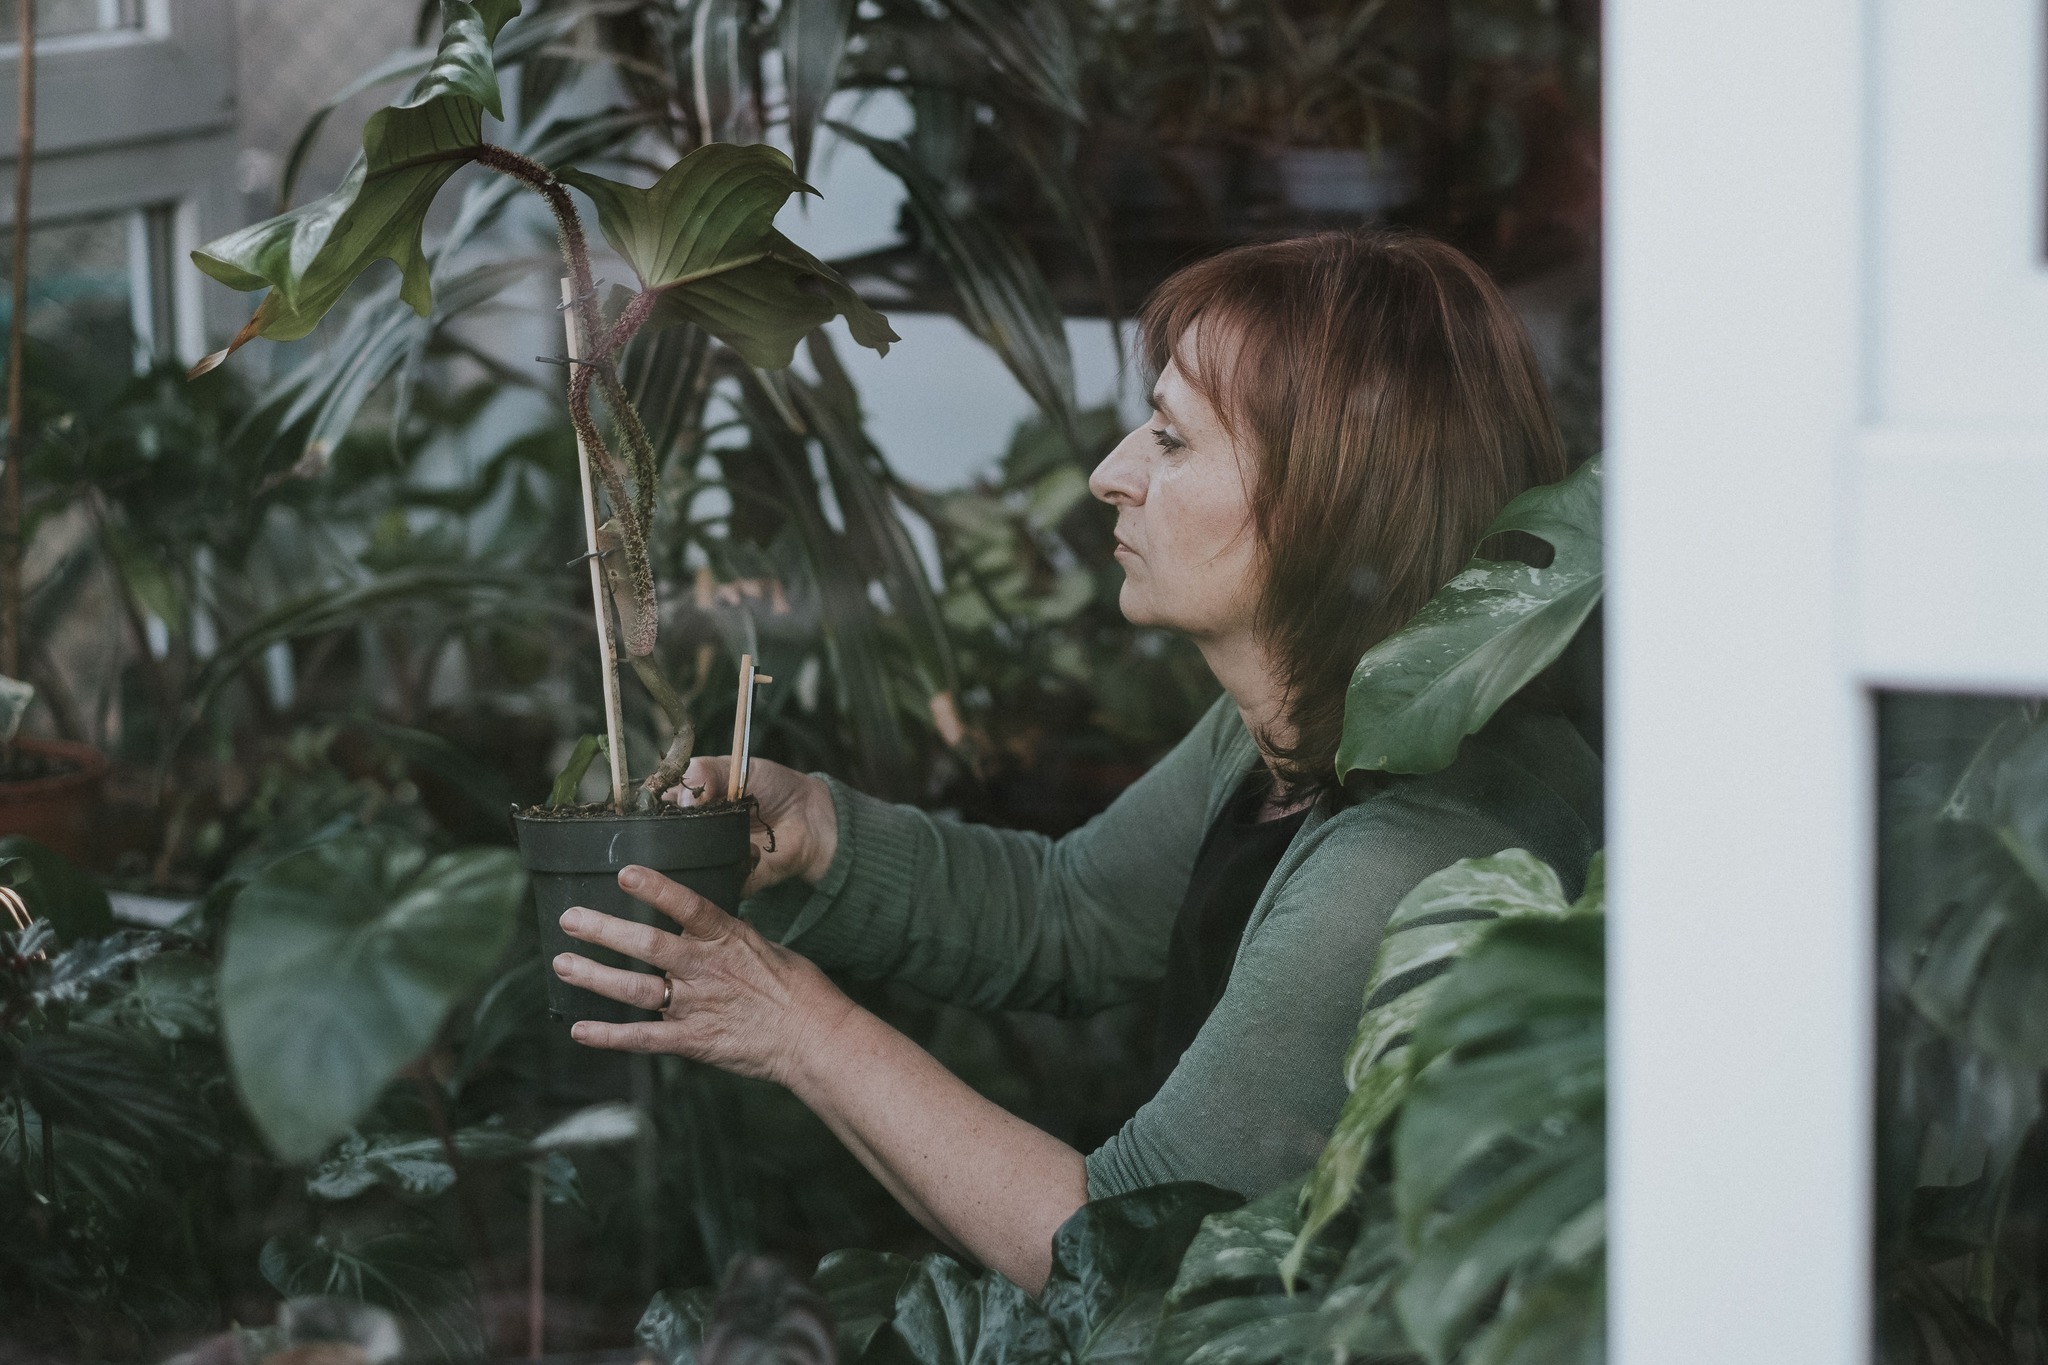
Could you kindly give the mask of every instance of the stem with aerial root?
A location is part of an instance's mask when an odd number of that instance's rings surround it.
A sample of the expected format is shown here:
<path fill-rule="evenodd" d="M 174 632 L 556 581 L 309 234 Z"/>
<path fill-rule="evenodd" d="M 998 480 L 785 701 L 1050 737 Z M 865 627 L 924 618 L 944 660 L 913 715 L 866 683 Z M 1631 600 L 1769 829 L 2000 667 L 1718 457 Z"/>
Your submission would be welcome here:
<path fill-rule="evenodd" d="M 618 323 L 631 325 L 606 328 L 597 302 L 586 234 L 568 191 L 543 164 L 502 147 L 485 143 L 476 150 L 477 163 L 513 177 L 541 195 L 555 218 L 562 252 L 572 280 L 577 323 L 592 353 L 583 363 L 572 363 L 568 387 L 570 418 L 577 435 L 597 457 L 593 460 L 620 527 L 630 587 L 640 605 L 634 628 L 624 641 L 631 656 L 642 657 L 652 654 L 658 625 L 657 603 L 646 535 L 653 511 L 655 456 L 645 429 L 616 374 L 614 361 L 618 351 L 645 320 L 653 302 L 640 293 Z M 602 382 L 607 404 L 627 441 L 634 464 L 634 491 L 629 494 L 619 465 L 590 411 L 592 386 Z"/>

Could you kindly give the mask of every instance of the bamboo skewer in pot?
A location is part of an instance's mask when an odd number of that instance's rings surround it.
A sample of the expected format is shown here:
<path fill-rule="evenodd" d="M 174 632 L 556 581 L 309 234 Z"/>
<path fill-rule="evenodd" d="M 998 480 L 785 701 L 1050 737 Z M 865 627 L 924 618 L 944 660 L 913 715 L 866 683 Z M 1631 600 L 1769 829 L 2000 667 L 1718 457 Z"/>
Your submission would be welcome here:
<path fill-rule="evenodd" d="M 750 761 L 750 742 L 751 716 L 756 686 L 772 683 L 772 676 L 756 672 L 752 654 L 741 654 L 740 671 L 726 798 L 729 802 L 738 802 L 745 797 Z"/>
<path fill-rule="evenodd" d="M 626 781 L 622 718 L 615 646 L 608 613 L 606 586 L 601 562 L 591 453 L 579 435 L 577 442 L 581 491 L 593 607 L 600 648 L 604 706 L 613 811 L 623 812 Z M 573 281 L 566 276 L 561 279 L 562 307 L 571 375 L 582 354 L 582 341 L 577 323 Z"/>

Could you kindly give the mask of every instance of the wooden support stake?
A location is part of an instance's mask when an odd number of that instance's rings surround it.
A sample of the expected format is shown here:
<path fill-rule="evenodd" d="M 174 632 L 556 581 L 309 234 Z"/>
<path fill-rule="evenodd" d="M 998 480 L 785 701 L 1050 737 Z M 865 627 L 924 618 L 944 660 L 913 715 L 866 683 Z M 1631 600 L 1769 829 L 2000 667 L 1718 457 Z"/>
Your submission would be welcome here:
<path fill-rule="evenodd" d="M 772 683 L 772 676 L 756 672 L 752 654 L 742 654 L 728 779 L 727 800 L 735 803 L 744 797 L 749 776 L 751 716 L 755 686 Z"/>
<path fill-rule="evenodd" d="M 579 435 L 577 444 L 593 609 L 599 641 L 613 810 L 623 813 L 626 779 L 622 720 L 615 645 L 608 612 L 608 596 L 600 554 L 591 453 Z M 569 370 L 573 382 L 575 363 L 582 358 L 582 344 L 572 278 L 562 277 L 561 288 Z"/>

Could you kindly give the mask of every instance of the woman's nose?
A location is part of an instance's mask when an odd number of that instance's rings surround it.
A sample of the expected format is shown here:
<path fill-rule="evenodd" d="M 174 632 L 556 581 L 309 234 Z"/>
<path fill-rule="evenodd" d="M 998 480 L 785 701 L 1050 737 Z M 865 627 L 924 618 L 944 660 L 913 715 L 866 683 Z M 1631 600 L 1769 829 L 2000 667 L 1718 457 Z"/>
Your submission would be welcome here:
<path fill-rule="evenodd" d="M 1145 489 L 1143 427 L 1127 435 L 1098 465 L 1089 478 L 1089 490 L 1098 499 L 1116 506 L 1134 506 L 1142 503 Z"/>

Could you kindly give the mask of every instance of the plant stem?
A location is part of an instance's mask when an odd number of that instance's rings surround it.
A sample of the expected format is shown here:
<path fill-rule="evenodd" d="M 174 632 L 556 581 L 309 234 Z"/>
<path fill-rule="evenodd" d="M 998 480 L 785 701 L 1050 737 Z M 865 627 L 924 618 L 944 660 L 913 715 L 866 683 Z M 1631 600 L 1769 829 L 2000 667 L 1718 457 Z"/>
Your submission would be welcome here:
<path fill-rule="evenodd" d="M 454 1186 L 480 1272 L 480 1276 L 492 1290 L 499 1286 L 499 1278 L 490 1246 L 487 1223 L 477 1202 L 475 1188 L 465 1177 L 464 1165 L 442 1099 L 439 1086 L 423 1062 L 413 1068 L 411 1073 L 420 1093 L 432 1127 L 441 1143 L 446 1158 L 455 1175 Z"/>
<path fill-rule="evenodd" d="M 11 304 L 7 382 L 8 410 L 4 478 L 0 478 L 0 674 L 19 677 L 22 648 L 22 558 L 23 546 L 22 471 L 26 437 L 23 409 L 23 367 L 26 338 L 28 247 L 35 127 L 35 0 L 17 0 L 19 21 L 18 94 L 18 128 L 11 265 Z"/>
<path fill-rule="evenodd" d="M 647 531 L 653 508 L 654 456 L 642 422 L 616 375 L 613 362 L 618 351 L 643 322 L 654 301 L 639 293 L 613 329 L 605 329 L 596 298 L 586 233 L 568 190 L 540 163 L 503 147 L 485 143 L 476 150 L 477 163 L 515 178 L 542 196 L 556 220 L 559 240 L 574 292 L 570 305 L 576 322 L 594 352 L 570 360 L 569 411 L 577 436 L 591 450 L 625 545 L 629 582 L 641 606 L 637 630 L 625 643 L 635 657 L 652 654 L 658 620 L 658 607 L 647 545 Z M 620 470 L 590 411 L 592 384 L 599 383 L 632 453 L 637 496 L 629 496 Z"/>
<path fill-rule="evenodd" d="M 529 1220 L 528 1347 L 529 1358 L 537 1360 L 544 1355 L 544 1282 L 544 1182 L 540 1168 L 536 1165 L 530 1171 Z"/>

